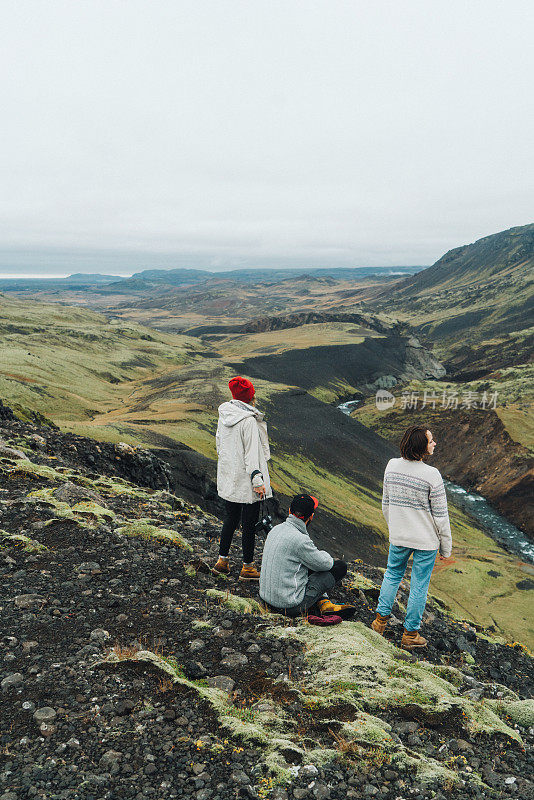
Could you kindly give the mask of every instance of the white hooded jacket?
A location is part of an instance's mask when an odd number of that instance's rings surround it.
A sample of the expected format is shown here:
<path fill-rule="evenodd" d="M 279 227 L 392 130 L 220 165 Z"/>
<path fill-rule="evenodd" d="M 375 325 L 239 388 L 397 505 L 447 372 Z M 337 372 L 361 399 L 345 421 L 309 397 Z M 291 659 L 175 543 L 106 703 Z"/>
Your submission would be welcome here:
<path fill-rule="evenodd" d="M 272 493 L 267 463 L 270 458 L 267 430 L 263 415 L 255 407 L 241 401 L 234 399 L 219 405 L 219 418 L 216 435 L 216 442 L 218 459 L 217 474 L 217 489 L 220 497 L 233 502 L 250 504 L 259 500 L 259 495 L 253 491 L 253 486 L 265 485 L 266 497 L 272 497 Z M 260 472 L 251 480 L 252 473 L 257 470 Z"/>

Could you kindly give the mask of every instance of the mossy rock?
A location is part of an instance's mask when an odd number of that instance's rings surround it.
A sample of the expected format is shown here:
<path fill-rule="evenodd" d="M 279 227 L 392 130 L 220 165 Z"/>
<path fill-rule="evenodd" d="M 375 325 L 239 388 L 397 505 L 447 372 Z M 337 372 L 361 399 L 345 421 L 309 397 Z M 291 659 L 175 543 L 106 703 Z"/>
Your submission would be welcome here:
<path fill-rule="evenodd" d="M 160 508 L 168 510 L 189 510 L 190 506 L 185 501 L 173 494 L 165 490 L 159 490 L 145 489 L 133 484 L 122 478 L 115 476 L 113 477 L 101 476 L 95 479 L 91 479 L 79 474 L 72 481 L 105 495 L 119 496 L 124 495 L 133 498 L 138 499 L 157 504 Z"/>
<path fill-rule="evenodd" d="M 348 576 L 350 581 L 349 587 L 352 591 L 361 589 L 364 592 L 369 589 L 373 589 L 380 590 L 381 587 L 361 573 L 358 572 L 352 573 Z"/>
<path fill-rule="evenodd" d="M 432 784 L 440 784 L 447 783 L 449 786 L 457 783 L 459 779 L 457 774 L 439 762 L 430 757 L 420 755 L 400 749 L 392 758 L 391 765 L 393 769 L 397 766 L 403 766 L 414 770 L 418 781 L 425 786 Z"/>
<path fill-rule="evenodd" d="M 300 626 L 290 632 L 306 646 L 306 656 L 312 668 L 311 675 L 303 687 L 309 695 L 314 694 L 332 705 L 342 702 L 350 702 L 362 711 L 369 712 L 400 708 L 409 704 L 417 705 L 422 714 L 436 715 L 455 713 L 463 715 L 465 727 L 473 733 L 501 733 L 521 742 L 518 732 L 505 723 L 488 702 L 475 702 L 459 693 L 459 687 L 442 676 L 447 673 L 437 674 L 435 665 L 422 661 L 411 663 L 400 661 L 395 657 L 399 651 L 384 638 L 361 623 L 351 621 L 327 630 L 307 625 Z M 289 634 L 282 628 L 272 628 L 270 634 L 283 637 Z"/>
<path fill-rule="evenodd" d="M 19 548 L 25 552 L 32 553 L 43 552 L 49 550 L 46 546 L 22 534 L 12 534 L 0 528 L 0 548 L 6 548 L 14 546 Z"/>
<path fill-rule="evenodd" d="M 499 703 L 498 708 L 499 712 L 507 716 L 520 726 L 526 728 L 534 726 L 534 699 L 526 699 L 524 700 L 518 700 L 506 703 Z"/>
<path fill-rule="evenodd" d="M 233 610 L 240 613 L 255 614 L 264 614 L 265 610 L 258 602 L 251 598 L 246 598 L 216 589 L 211 588 L 206 591 L 207 596 L 216 599 Z"/>
<path fill-rule="evenodd" d="M 374 716 L 360 711 L 353 721 L 343 723 L 342 728 L 342 736 L 349 742 L 359 742 L 374 745 L 378 745 L 387 749 L 393 745 L 393 740 L 390 734 L 392 728 L 389 724 Z"/>
<path fill-rule="evenodd" d="M 55 498 L 55 492 L 58 487 L 53 487 L 36 490 L 31 492 L 27 496 L 27 500 L 45 504 L 54 509 L 54 516 L 65 519 L 69 519 L 90 527 L 97 524 L 112 522 L 115 517 L 114 512 L 92 501 L 82 501 L 75 503 L 72 507 L 67 503 Z M 49 519 L 48 523 L 53 522 Z"/>
<path fill-rule="evenodd" d="M 5 471 L 9 473 L 15 473 L 44 478 L 51 481 L 60 482 L 64 481 L 66 475 L 72 475 L 74 474 L 72 470 L 67 470 L 60 472 L 52 467 L 41 464 L 37 464 L 29 460 L 21 459 L 12 467 Z"/>
<path fill-rule="evenodd" d="M 17 403 L 10 403 L 10 407 L 16 417 L 22 422 L 40 426 L 46 426 L 54 429 L 59 430 L 58 426 L 51 420 L 41 413 L 27 408 Z"/>
<path fill-rule="evenodd" d="M 193 548 L 184 538 L 181 534 L 174 530 L 154 525 L 150 519 L 143 518 L 126 524 L 116 529 L 116 533 L 123 536 L 130 537 L 139 537 L 148 541 L 154 541 L 169 544 L 174 544 L 188 551 L 192 552 Z"/>
<path fill-rule="evenodd" d="M 111 522 L 115 517 L 115 513 L 109 509 L 105 508 L 94 502 L 90 501 L 81 501 L 72 506 L 72 512 L 83 516 L 84 517 L 91 517 L 95 519 L 99 522 Z"/>
<path fill-rule="evenodd" d="M 132 498 L 147 500 L 153 500 L 157 493 L 150 490 L 146 490 L 134 485 L 123 479 L 118 477 L 111 478 L 102 476 L 94 480 L 87 478 L 84 476 L 80 476 L 75 480 L 82 485 L 93 489 L 102 494 L 117 495 L 125 495 Z"/>

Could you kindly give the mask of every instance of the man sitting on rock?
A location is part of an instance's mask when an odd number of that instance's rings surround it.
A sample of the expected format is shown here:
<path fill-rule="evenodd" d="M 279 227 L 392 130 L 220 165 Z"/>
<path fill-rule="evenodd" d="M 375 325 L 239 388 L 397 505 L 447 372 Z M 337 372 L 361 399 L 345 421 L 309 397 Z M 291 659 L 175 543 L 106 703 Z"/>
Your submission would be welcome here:
<path fill-rule="evenodd" d="M 260 597 L 273 610 L 291 617 L 310 613 L 322 616 L 335 615 L 344 619 L 350 618 L 356 610 L 353 606 L 333 604 L 325 593 L 347 574 L 347 564 L 340 560 L 334 560 L 330 554 L 316 547 L 307 532 L 307 527 L 312 520 L 318 504 L 316 498 L 303 493 L 292 500 L 286 521 L 272 528 L 267 537 L 263 552 L 259 588 Z"/>

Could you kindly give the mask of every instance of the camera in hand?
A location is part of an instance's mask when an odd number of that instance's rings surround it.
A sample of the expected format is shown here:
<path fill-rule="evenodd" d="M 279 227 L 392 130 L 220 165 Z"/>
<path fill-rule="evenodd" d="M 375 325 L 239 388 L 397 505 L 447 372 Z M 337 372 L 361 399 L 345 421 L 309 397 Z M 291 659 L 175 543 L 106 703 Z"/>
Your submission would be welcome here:
<path fill-rule="evenodd" d="M 259 534 L 263 533 L 267 535 L 273 526 L 272 518 L 267 509 L 263 508 L 259 522 L 255 525 L 255 532 Z"/>

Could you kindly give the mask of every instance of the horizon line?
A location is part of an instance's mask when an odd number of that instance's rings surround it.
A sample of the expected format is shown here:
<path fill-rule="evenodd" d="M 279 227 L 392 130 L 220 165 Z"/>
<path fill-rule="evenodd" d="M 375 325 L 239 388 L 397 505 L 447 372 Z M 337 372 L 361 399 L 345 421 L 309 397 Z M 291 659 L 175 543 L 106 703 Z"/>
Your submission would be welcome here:
<path fill-rule="evenodd" d="M 259 266 L 222 268 L 217 270 L 200 267 L 168 267 L 150 268 L 129 273 L 86 272 L 80 271 L 49 275 L 44 275 L 40 273 L 29 273 L 17 274 L 0 272 L 0 281 L 7 280 L 63 280 L 76 275 L 99 275 L 112 278 L 127 279 L 144 272 L 169 272 L 183 270 L 204 272 L 215 275 L 231 272 L 243 272 L 251 270 L 262 270 L 269 272 L 291 271 L 291 272 L 327 270 L 344 270 L 348 271 L 359 270 L 383 270 L 392 271 L 392 274 L 403 274 L 393 272 L 397 269 L 406 269 L 427 268 L 428 265 L 411 265 L 377 266 L 360 266 L 352 267 L 330 266 L 288 267 L 265 267 Z"/>

